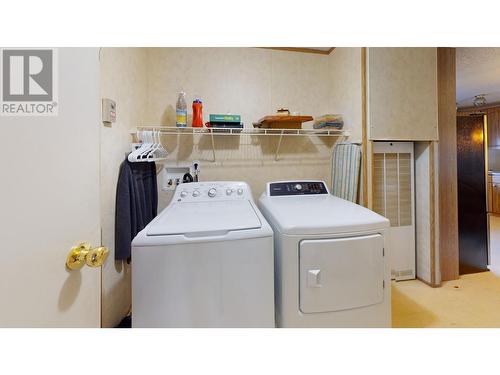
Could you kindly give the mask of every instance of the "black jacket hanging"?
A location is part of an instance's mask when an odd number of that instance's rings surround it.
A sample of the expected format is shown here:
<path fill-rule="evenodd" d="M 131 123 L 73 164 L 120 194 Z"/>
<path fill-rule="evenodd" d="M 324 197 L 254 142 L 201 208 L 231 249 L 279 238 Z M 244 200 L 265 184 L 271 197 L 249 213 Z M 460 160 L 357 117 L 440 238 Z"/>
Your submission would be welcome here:
<path fill-rule="evenodd" d="M 154 162 L 138 162 L 132 163 L 127 160 L 121 163 L 118 179 L 116 197 L 115 230 L 115 260 L 124 260 L 130 258 L 131 254 L 131 243 L 136 234 L 142 230 L 157 214 L 158 197 L 157 184 L 156 166 Z"/>

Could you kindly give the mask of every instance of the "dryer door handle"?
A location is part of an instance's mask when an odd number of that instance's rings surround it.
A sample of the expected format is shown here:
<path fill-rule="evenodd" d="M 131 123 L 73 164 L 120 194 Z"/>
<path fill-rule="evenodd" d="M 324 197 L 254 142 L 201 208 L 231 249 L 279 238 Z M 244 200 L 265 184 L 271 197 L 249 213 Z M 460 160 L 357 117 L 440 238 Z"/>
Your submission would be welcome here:
<path fill-rule="evenodd" d="M 322 286 L 321 283 L 321 270 L 319 269 L 309 269 L 307 272 L 307 286 L 311 288 L 318 288 Z"/>

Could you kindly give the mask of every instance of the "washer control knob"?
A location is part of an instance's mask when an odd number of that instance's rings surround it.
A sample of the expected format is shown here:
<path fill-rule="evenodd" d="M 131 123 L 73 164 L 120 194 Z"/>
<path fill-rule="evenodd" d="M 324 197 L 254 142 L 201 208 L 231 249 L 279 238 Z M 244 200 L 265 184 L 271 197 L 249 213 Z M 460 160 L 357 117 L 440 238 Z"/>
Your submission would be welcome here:
<path fill-rule="evenodd" d="M 208 192 L 208 196 L 211 197 L 215 197 L 217 193 L 216 189 L 214 188 L 210 188 Z"/>
<path fill-rule="evenodd" d="M 297 184 L 293 187 L 295 187 L 295 189 L 300 191 L 301 189 L 302 191 L 302 185 L 301 184 Z"/>
<path fill-rule="evenodd" d="M 238 195 L 242 195 L 243 193 L 243 189 L 242 188 L 238 188 L 237 191 L 237 193 Z"/>
<path fill-rule="evenodd" d="M 226 191 L 226 193 L 229 197 L 233 192 L 233 190 L 231 188 L 227 188 Z"/>
<path fill-rule="evenodd" d="M 181 192 L 180 195 L 182 198 L 186 197 L 188 194 L 188 192 L 184 190 L 184 191 Z"/>
<path fill-rule="evenodd" d="M 199 190 L 194 190 L 192 194 L 193 197 L 198 197 L 200 194 Z"/>

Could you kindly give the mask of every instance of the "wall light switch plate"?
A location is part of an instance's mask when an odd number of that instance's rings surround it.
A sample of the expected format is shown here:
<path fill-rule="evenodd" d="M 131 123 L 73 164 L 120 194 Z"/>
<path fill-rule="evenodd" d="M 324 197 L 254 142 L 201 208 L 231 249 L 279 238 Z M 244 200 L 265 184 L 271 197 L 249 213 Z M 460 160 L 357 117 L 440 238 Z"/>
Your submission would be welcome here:
<path fill-rule="evenodd" d="M 116 102 L 112 100 L 107 98 L 103 98 L 102 101 L 102 122 L 108 125 L 112 124 L 112 123 L 116 122 Z"/>

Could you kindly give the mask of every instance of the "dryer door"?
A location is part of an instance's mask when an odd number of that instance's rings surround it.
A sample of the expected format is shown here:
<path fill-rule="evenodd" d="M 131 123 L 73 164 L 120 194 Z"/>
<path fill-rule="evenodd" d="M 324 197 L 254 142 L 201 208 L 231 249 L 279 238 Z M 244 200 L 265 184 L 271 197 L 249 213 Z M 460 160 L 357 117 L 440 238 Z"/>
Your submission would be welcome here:
<path fill-rule="evenodd" d="M 302 240 L 299 245 L 300 269 L 300 310 L 304 313 L 311 313 L 330 312 L 362 307 L 383 302 L 384 276 L 384 244 L 383 237 L 377 234 L 364 236 L 317 240 Z"/>

